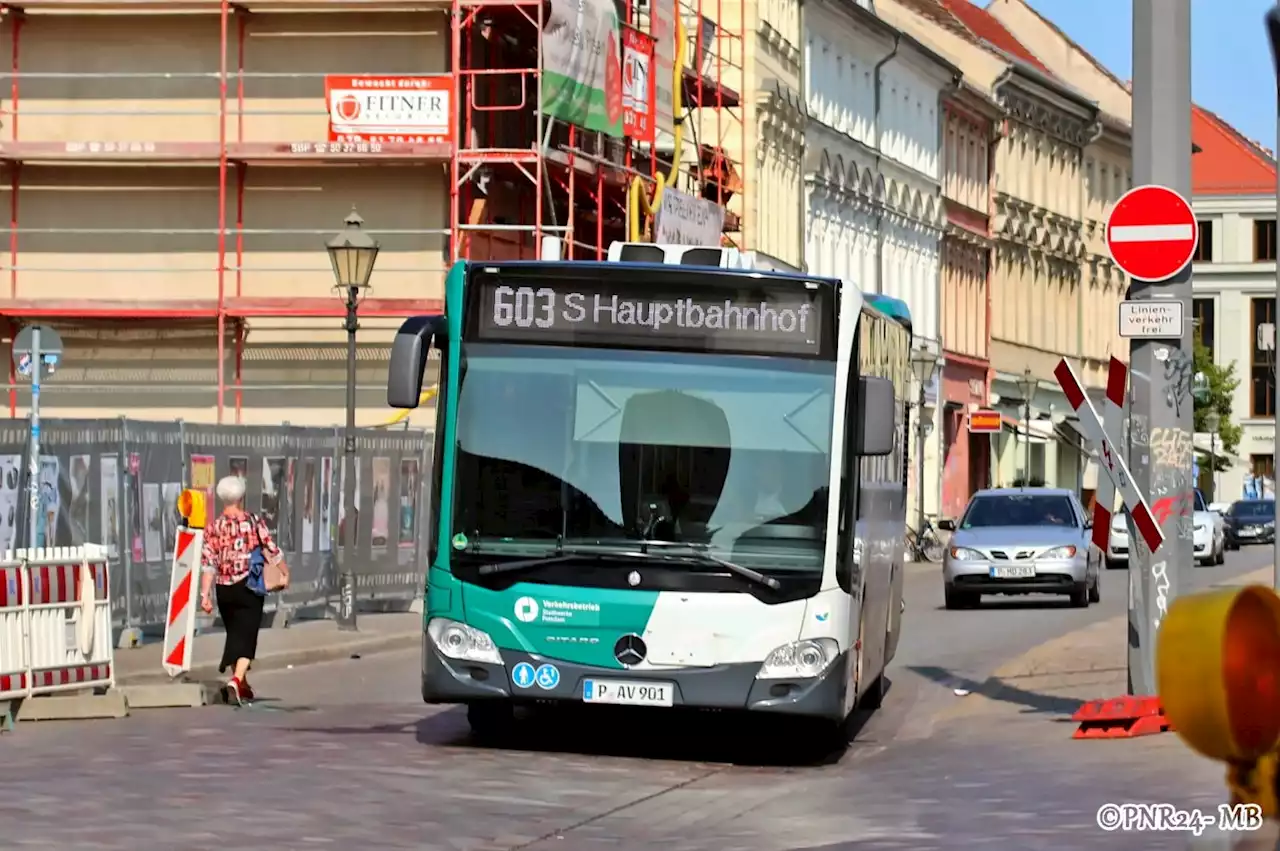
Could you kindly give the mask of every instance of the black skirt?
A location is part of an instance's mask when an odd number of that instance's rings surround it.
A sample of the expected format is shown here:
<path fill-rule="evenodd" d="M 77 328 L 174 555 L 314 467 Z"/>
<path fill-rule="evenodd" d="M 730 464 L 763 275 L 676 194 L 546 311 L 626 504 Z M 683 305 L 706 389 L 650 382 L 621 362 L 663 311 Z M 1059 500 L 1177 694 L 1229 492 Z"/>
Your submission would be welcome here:
<path fill-rule="evenodd" d="M 223 672 L 234 667 L 237 660 L 241 658 L 255 659 L 259 631 L 262 622 L 265 597 L 256 594 L 247 587 L 247 578 L 230 585 L 216 585 L 216 601 L 226 634 L 225 644 L 219 671 Z"/>

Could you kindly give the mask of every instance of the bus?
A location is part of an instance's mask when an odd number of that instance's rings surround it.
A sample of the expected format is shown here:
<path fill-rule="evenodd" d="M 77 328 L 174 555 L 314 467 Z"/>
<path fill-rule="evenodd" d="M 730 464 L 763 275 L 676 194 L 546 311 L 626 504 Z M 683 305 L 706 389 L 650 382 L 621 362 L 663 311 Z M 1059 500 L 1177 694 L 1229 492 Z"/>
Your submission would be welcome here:
<path fill-rule="evenodd" d="M 490 739 L 509 732 L 520 704 L 573 703 L 776 713 L 801 718 L 816 736 L 841 737 L 854 706 L 878 707 L 900 628 L 905 507 L 903 402 L 908 398 L 910 336 L 902 324 L 847 283 L 800 273 L 674 263 L 505 261 L 458 263 L 447 273 L 444 314 L 408 318 L 393 338 L 387 402 L 398 409 L 418 406 L 429 351 L 439 352 L 421 685 L 426 703 L 464 704 L 475 736 Z"/>

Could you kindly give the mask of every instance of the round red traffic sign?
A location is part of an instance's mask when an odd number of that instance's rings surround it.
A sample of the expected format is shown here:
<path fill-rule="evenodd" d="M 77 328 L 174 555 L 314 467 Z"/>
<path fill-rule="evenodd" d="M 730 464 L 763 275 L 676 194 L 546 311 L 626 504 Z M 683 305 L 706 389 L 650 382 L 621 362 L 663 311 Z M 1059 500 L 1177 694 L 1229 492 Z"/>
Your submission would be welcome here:
<path fill-rule="evenodd" d="M 1198 241 L 1198 230 L 1192 206 L 1181 194 L 1165 186 L 1146 185 L 1132 188 L 1120 198 L 1108 217 L 1106 228 L 1106 243 L 1112 259 L 1126 274 L 1139 281 L 1156 282 L 1171 278 L 1192 261 Z"/>

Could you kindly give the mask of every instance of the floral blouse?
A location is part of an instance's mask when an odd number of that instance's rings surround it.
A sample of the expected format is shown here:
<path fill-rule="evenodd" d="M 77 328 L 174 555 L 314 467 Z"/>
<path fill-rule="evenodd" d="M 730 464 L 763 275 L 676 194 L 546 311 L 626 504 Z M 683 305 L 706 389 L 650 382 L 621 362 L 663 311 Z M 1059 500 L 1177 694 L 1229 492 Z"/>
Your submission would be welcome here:
<path fill-rule="evenodd" d="M 251 551 L 260 545 L 264 555 L 269 559 L 280 556 L 280 551 L 265 523 L 257 515 L 245 514 L 237 516 L 221 514 L 205 531 L 201 560 L 202 572 L 215 574 L 216 583 L 222 585 L 232 585 L 244 579 L 250 571 L 249 559 Z"/>

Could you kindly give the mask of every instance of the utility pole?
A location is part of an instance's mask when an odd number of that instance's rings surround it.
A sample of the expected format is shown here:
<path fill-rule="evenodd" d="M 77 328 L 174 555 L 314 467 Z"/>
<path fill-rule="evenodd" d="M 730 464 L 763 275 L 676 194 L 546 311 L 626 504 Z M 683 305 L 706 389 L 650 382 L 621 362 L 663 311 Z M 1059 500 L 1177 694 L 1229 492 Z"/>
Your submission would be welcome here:
<path fill-rule="evenodd" d="M 1280 4 L 1267 12 L 1266 22 L 1277 78 L 1277 126 L 1278 150 L 1280 150 Z M 1280 535 L 1275 535 L 1273 546 L 1273 587 L 1280 592 Z M 1273 390 L 1280 398 L 1280 370 L 1277 366 L 1280 361 L 1280 352 L 1275 352 L 1273 358 L 1272 384 Z M 1275 505 L 1280 507 L 1280 468 L 1273 463 L 1273 480 L 1277 499 Z M 1273 441 L 1274 447 L 1280 435 L 1280 415 L 1273 418 L 1276 431 Z M 1280 264 L 1277 264 L 1277 307 L 1280 308 Z M 1280 171 L 1278 171 L 1277 200 L 1278 210 L 1280 210 Z M 1280 508 L 1277 508 L 1276 519 L 1280 525 Z M 1273 316 L 1280 317 L 1280 312 L 1273 312 Z"/>
<path fill-rule="evenodd" d="M 1183 323 L 1180 339 L 1132 339 L 1130 354 L 1130 470 L 1138 490 L 1153 502 L 1153 512 L 1164 533 L 1164 544 L 1152 554 L 1131 524 L 1128 673 L 1130 695 L 1155 695 L 1155 644 L 1158 627 L 1194 561 L 1191 519 L 1194 502 L 1192 459 L 1194 361 L 1191 323 Z M 1133 0 L 1132 152 L 1134 185 L 1164 185 L 1187 198 L 1191 198 L 1191 113 L 1190 0 Z M 1172 278 L 1155 282 L 1131 282 L 1130 300 L 1182 301 L 1182 315 L 1192 315 L 1191 263 Z"/>

